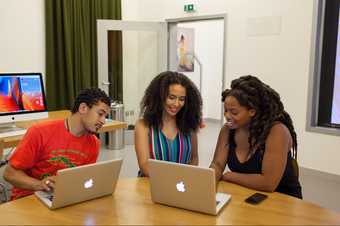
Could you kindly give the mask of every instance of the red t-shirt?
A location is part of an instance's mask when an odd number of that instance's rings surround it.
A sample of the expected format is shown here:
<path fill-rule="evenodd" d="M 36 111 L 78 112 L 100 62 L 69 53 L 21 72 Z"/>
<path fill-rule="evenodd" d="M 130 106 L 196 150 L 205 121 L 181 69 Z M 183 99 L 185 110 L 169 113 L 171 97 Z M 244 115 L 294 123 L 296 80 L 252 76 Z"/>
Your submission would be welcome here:
<path fill-rule="evenodd" d="M 64 123 L 64 120 L 56 120 L 41 123 L 33 126 L 28 129 L 24 137 L 9 160 L 12 167 L 22 170 L 28 175 L 40 180 L 48 176 L 56 175 L 57 170 L 96 162 L 99 151 L 100 143 L 96 136 L 92 134 L 86 134 L 80 137 L 76 137 L 66 130 Z M 12 199 L 13 199 L 32 194 L 33 191 L 16 188 L 14 187 L 12 191 Z"/>

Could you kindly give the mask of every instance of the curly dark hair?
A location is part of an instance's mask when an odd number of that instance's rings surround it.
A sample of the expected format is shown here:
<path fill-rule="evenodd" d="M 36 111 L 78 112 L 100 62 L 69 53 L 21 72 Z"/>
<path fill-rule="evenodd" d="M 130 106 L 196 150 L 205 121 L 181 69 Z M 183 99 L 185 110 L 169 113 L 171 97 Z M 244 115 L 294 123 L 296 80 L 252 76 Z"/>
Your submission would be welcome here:
<path fill-rule="evenodd" d="M 177 113 L 176 118 L 176 124 L 180 132 L 184 134 L 188 134 L 198 129 L 202 119 L 202 101 L 201 96 L 199 91 L 195 85 L 188 77 L 183 74 L 176 72 L 169 71 L 165 71 L 156 76 L 151 82 L 147 88 L 140 104 L 140 113 L 143 118 L 146 122 L 148 126 L 159 128 L 162 126 L 162 122 L 163 106 L 166 99 L 168 95 L 170 85 L 177 84 L 182 85 L 186 90 L 185 103 L 181 110 Z"/>
<path fill-rule="evenodd" d="M 233 80 L 231 83 L 231 89 L 226 89 L 222 94 L 222 103 L 227 96 L 232 96 L 237 99 L 241 106 L 256 110 L 256 114 L 251 120 L 249 127 L 249 136 L 248 140 L 250 147 L 250 155 L 254 153 L 254 147 L 259 147 L 262 152 L 265 150 L 265 141 L 274 123 L 278 121 L 284 124 L 288 128 L 293 140 L 292 150 L 293 148 L 293 157 L 297 159 L 297 137 L 291 117 L 284 109 L 283 103 L 281 102 L 279 94 L 269 86 L 262 82 L 256 77 L 249 75 Z"/>
<path fill-rule="evenodd" d="M 92 108 L 91 107 L 96 104 L 100 101 L 110 106 L 111 102 L 111 98 L 102 90 L 98 88 L 88 88 L 80 91 L 74 102 L 73 107 L 71 111 L 73 114 L 77 112 L 78 112 L 80 104 L 83 103 L 85 103 L 88 107 Z"/>

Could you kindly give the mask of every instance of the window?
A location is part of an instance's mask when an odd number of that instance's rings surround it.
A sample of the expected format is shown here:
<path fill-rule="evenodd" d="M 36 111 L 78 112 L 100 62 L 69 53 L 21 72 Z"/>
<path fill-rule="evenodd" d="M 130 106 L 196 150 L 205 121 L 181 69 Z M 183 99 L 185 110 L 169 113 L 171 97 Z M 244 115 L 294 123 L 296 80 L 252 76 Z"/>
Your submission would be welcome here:
<path fill-rule="evenodd" d="M 316 7 L 316 18 L 314 18 L 314 38 L 313 42 L 314 46 L 312 50 L 312 60 L 314 60 L 311 77 L 309 91 L 309 110 L 308 114 L 307 127 L 311 131 L 334 134 L 340 135 L 340 31 L 339 27 L 340 21 L 340 0 L 318 0 Z"/>

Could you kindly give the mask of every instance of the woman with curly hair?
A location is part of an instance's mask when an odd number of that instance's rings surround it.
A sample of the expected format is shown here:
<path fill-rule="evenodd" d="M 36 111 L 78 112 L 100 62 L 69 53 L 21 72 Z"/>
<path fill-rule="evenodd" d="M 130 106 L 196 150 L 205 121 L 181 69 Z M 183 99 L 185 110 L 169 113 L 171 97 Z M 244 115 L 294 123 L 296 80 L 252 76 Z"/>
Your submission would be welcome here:
<path fill-rule="evenodd" d="M 138 176 L 149 176 L 148 165 L 148 158 L 187 164 L 198 165 L 197 134 L 201 121 L 202 100 L 199 92 L 193 82 L 184 75 L 176 72 L 167 71 L 160 74 L 153 79 L 147 88 L 141 103 L 141 114 L 142 118 L 138 120 L 135 126 L 135 148 L 140 171 Z"/>
<path fill-rule="evenodd" d="M 230 89 L 225 90 L 222 94 L 222 101 L 224 104 L 226 124 L 222 128 L 219 135 L 215 151 L 213 160 L 210 167 L 214 169 L 217 181 L 222 180 L 234 183 L 254 189 L 270 192 L 276 191 L 300 198 L 302 198 L 301 187 L 298 178 L 298 168 L 296 163 L 297 151 L 297 139 L 291 118 L 285 110 L 278 93 L 257 78 L 249 75 L 238 78 L 232 81 Z M 223 173 L 226 165 L 227 163 L 230 171 Z"/>

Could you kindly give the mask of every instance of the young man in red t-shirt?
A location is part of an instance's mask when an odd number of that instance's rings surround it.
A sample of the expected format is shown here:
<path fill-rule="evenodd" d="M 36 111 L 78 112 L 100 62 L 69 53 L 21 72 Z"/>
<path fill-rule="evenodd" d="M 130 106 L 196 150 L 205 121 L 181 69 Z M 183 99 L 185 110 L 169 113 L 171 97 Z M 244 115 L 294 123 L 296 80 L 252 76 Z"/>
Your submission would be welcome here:
<path fill-rule="evenodd" d="M 77 97 L 73 107 L 71 116 L 63 120 L 56 120 L 44 122 L 34 125 L 28 129 L 22 140 L 11 157 L 4 173 L 4 178 L 14 186 L 12 193 L 12 200 L 31 194 L 35 191 L 43 190 L 50 191 L 54 186 L 55 182 L 53 178 L 59 169 L 62 169 L 96 162 L 100 146 L 100 142 L 94 134 L 102 127 L 110 110 L 110 105 L 111 101 L 104 91 L 97 88 L 84 89 Z"/>

